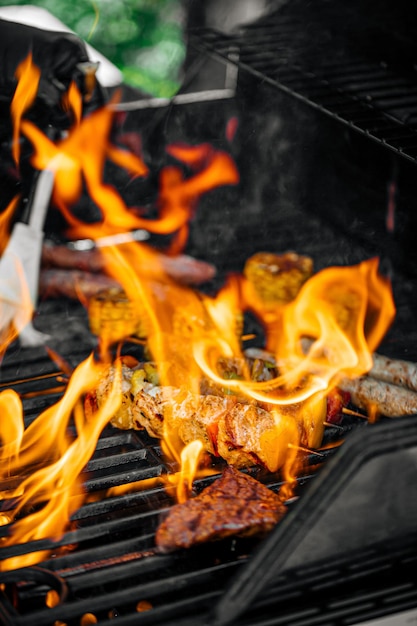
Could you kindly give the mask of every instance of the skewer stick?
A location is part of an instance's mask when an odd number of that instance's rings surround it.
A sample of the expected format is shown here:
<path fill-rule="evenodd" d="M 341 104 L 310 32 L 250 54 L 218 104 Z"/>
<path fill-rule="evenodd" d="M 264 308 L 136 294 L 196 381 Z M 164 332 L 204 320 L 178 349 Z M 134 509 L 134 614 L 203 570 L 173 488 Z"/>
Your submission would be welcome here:
<path fill-rule="evenodd" d="M 305 447 L 296 445 L 289 443 L 288 446 L 290 448 L 298 450 L 303 452 L 307 452 L 309 454 L 318 455 L 316 456 L 324 457 L 325 455 L 316 450 L 307 448 Z"/>
<path fill-rule="evenodd" d="M 368 418 L 368 416 L 359 412 L 343 407 L 342 409 L 342 413 L 362 418 L 367 420 Z"/>
<path fill-rule="evenodd" d="M 337 430 L 344 431 L 344 428 L 338 424 L 331 423 L 326 421 L 323 422 L 323 423 L 325 427 L 329 427 L 333 428 Z M 342 411 L 343 413 L 343 410 Z"/>

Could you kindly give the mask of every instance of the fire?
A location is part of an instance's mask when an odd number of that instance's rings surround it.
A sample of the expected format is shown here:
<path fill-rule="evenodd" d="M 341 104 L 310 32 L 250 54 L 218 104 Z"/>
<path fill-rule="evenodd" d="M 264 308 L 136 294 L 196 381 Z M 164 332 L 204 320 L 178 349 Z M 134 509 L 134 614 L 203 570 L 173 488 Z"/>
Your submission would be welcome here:
<path fill-rule="evenodd" d="M 14 96 L 11 105 L 11 115 L 14 122 L 13 131 L 13 140 L 12 155 L 17 167 L 20 159 L 20 146 L 19 142 L 20 132 L 20 125 L 23 115 L 31 106 L 35 100 L 40 79 L 41 73 L 38 67 L 32 63 L 32 56 L 30 53 L 27 58 L 17 67 L 16 74 L 18 82 Z"/>
<path fill-rule="evenodd" d="M 19 200 L 20 200 L 19 196 L 15 196 L 4 211 L 0 215 L 0 254 L 3 254 L 5 248 L 9 237 L 11 223 L 17 208 Z"/>
<path fill-rule="evenodd" d="M 389 282 L 378 273 L 378 259 L 374 258 L 351 267 L 330 267 L 312 276 L 300 289 L 295 299 L 278 307 L 274 322 L 278 328 L 271 327 L 269 308 L 257 299 L 247 281 L 241 279 L 242 291 L 241 310 L 253 309 L 269 331 L 277 337 L 274 356 L 282 374 L 276 378 L 262 383 L 250 380 L 244 381 L 227 381 L 228 386 L 247 394 L 256 400 L 282 406 L 291 405 L 305 400 L 334 386 L 340 378 L 345 376 L 356 377 L 365 373 L 372 367 L 372 353 L 379 344 L 394 318 L 395 310 Z M 214 335 L 213 341 L 218 347 L 213 360 L 213 344 L 195 344 L 194 357 L 203 371 L 221 385 L 226 382 L 215 372 L 215 364 L 220 356 L 240 356 L 239 351 L 229 343 L 224 345 L 224 328 L 220 322 L 225 318 L 220 314 L 217 325 L 219 333 Z"/>
<path fill-rule="evenodd" d="M 14 520 L 12 535 L 3 539 L 3 545 L 19 543 L 46 537 L 59 538 L 67 527 L 71 515 L 82 504 L 84 497 L 80 474 L 93 453 L 102 430 L 121 403 L 120 376 L 115 377 L 113 388 L 105 406 L 90 419 L 85 415 L 82 398 L 85 394 L 96 386 L 103 371 L 103 365 L 96 364 L 91 356 L 75 370 L 62 399 L 55 405 L 45 411 L 24 430 L 21 400 L 9 389 L 0 394 L 1 405 L 7 416 L 7 429 L 2 428 L 2 455 L 0 467 L 0 479 L 4 485 L 11 479 L 18 482 L 17 486 L 1 491 L 1 499 L 11 503 L 7 514 Z M 42 554 L 34 553 L 26 556 L 8 560 L 0 565 L 5 569 L 36 563 L 42 558 Z M 72 435 L 67 431 L 72 424 Z"/>
<path fill-rule="evenodd" d="M 216 296 L 207 296 L 168 279 L 153 249 L 143 243 L 131 242 L 102 248 L 108 274 L 117 279 L 145 322 L 147 347 L 158 368 L 161 383 L 198 394 L 204 376 L 233 397 L 242 397 L 250 407 L 261 406 L 272 414 L 271 426 L 259 437 L 263 463 L 273 472 L 281 469 L 289 487 L 294 481 L 298 446 L 320 446 L 325 418 L 326 394 L 342 376 L 358 376 L 370 368 L 371 356 L 393 319 L 394 307 L 389 284 L 378 273 L 378 261 L 374 259 L 349 268 L 330 268 L 316 274 L 306 281 L 293 300 L 272 307 L 256 294 L 250 281 L 242 275 L 232 276 Z M 156 234 L 171 234 L 170 255 L 182 251 L 200 195 L 217 186 L 238 183 L 238 171 L 229 155 L 206 144 L 196 146 L 172 145 L 167 150 L 176 163 L 161 170 L 157 218 L 147 219 L 140 208 L 129 209 L 114 187 L 102 180 L 106 159 L 136 176 L 146 176 L 148 169 L 141 157 L 115 146 L 110 138 L 117 96 L 107 105 L 82 119 L 78 91 L 72 85 L 64 103 L 74 122 L 68 134 L 54 142 L 22 115 L 36 90 L 38 72 L 28 60 L 21 72 L 21 80 L 29 80 L 31 98 L 19 100 L 24 84 L 16 92 L 15 134 L 23 133 L 33 146 L 32 166 L 39 170 L 50 169 L 55 175 L 53 202 L 67 219 L 69 237 L 95 238 L 141 228 Z M 0 397 L 7 419 L 1 435 L 3 445 L 0 472 L 3 481 L 13 476 L 19 484 L 1 493 L 10 503 L 11 535 L 4 540 L 5 545 L 45 537 L 59 537 L 68 526 L 71 515 L 85 499 L 79 475 L 93 453 L 99 435 L 121 403 L 121 369 L 117 366 L 111 390 L 102 408 L 86 414 L 82 398 L 97 385 L 111 358 L 109 348 L 116 338 L 110 335 L 101 338 L 100 364 L 89 358 L 74 371 L 61 401 L 43 413 L 25 430 L 19 397 L 6 390 Z M 249 370 L 242 343 L 244 314 L 251 309 L 273 336 L 269 344 L 280 375 L 268 380 L 258 380 Z M 178 461 L 181 469 L 168 481 L 176 486 L 179 501 L 188 498 L 194 477 L 201 471 L 202 443 L 198 439 L 185 446 L 167 424 L 163 445 L 166 454 Z M 86 224 L 71 211 L 85 189 L 100 211 L 99 221 Z M 43 555 L 35 554 L 4 563 L 6 568 L 36 563 Z"/>
<path fill-rule="evenodd" d="M 121 165 L 137 176 L 143 176 L 148 170 L 140 158 L 132 154 L 127 154 L 111 145 L 109 135 L 114 115 L 110 105 L 94 112 L 90 116 L 75 124 L 68 136 L 55 143 L 50 140 L 34 124 L 24 119 L 21 124 L 22 131 L 35 147 L 32 164 L 38 170 L 49 169 L 55 173 L 55 185 L 53 199 L 64 215 L 70 226 L 68 234 L 75 237 L 82 236 L 92 237 L 97 236 L 97 227 L 91 227 L 91 233 L 88 225 L 84 225 L 84 232 L 80 221 L 74 218 L 69 207 L 81 197 L 84 181 L 90 197 L 100 207 L 105 206 L 109 207 L 100 226 L 101 235 L 112 234 L 122 227 L 131 229 L 141 227 L 141 220 L 129 213 L 121 197 L 113 187 L 104 183 L 102 177 L 105 159 L 110 157 L 113 162 Z"/>
<path fill-rule="evenodd" d="M 17 456 L 20 448 L 24 432 L 23 420 L 21 419 L 22 413 L 21 402 L 19 396 L 11 389 L 0 392 L 0 404 L 3 416 L 3 421 L 1 435 L 1 442 L 2 446 L 0 450 L 0 457 L 2 464 L 8 465 L 10 470 L 10 465 Z"/>
<path fill-rule="evenodd" d="M 237 171 L 230 157 L 206 145 L 187 149 L 183 146 L 171 146 L 172 156 L 193 170 L 193 175 L 185 177 L 180 166 L 171 166 L 161 172 L 158 220 L 150 220 L 127 208 L 117 191 L 103 180 L 104 162 L 109 159 L 135 176 L 147 175 L 147 167 L 139 156 L 121 149 L 111 143 L 110 136 L 117 96 L 106 106 L 81 119 L 81 97 L 72 84 L 63 104 L 74 121 L 70 132 L 55 143 L 23 115 L 36 96 L 40 73 L 29 57 L 18 71 L 19 84 L 12 104 L 15 144 L 22 132 L 33 146 L 32 166 L 38 170 L 48 169 L 54 172 L 53 202 L 68 220 L 68 236 L 94 238 L 140 228 L 156 233 L 173 233 L 172 250 L 179 250 L 184 245 L 189 221 L 195 210 L 198 197 L 216 185 L 237 183 Z M 119 406 L 121 397 L 120 376 L 115 376 L 113 390 L 104 407 L 90 415 L 85 414 L 82 399 L 88 391 L 95 388 L 103 367 L 90 358 L 73 373 L 62 400 L 39 416 L 28 428 L 24 430 L 21 402 L 13 391 L 2 392 L 1 401 L 8 419 L 2 430 L 2 453 L 0 475 L 4 482 L 10 475 L 19 485 L 3 492 L 1 496 L 12 504 L 4 521 L 12 523 L 12 533 L 2 544 L 25 542 L 43 537 L 59 537 L 68 526 L 70 516 L 84 500 L 80 474 L 93 452 L 99 435 Z M 138 244 L 127 244 L 104 250 L 110 274 L 126 277 L 122 283 L 133 302 L 141 302 L 151 323 L 152 335 L 156 338 L 159 324 L 153 309 L 155 297 L 154 287 L 163 276 L 162 269 L 156 266 L 154 251 Z M 178 475 L 178 492 L 185 498 L 198 465 L 199 446 L 197 442 L 181 452 L 184 468 Z M 102 213 L 99 223 L 87 224 L 76 218 L 71 210 L 85 188 Z M 37 562 L 44 557 L 38 553 L 6 561 L 2 566 L 7 569 Z M 15 146 L 14 157 L 18 164 L 20 151 Z M 6 215 L 11 217 L 18 199 Z M 166 288 L 175 292 L 175 286 L 165 284 Z M 156 339 L 154 345 L 164 343 Z"/>
<path fill-rule="evenodd" d="M 167 479 L 168 484 L 173 484 L 176 488 L 176 498 L 178 502 L 183 502 L 188 499 L 192 490 L 193 482 L 198 472 L 200 455 L 203 449 L 202 441 L 195 440 L 185 446 L 181 451 L 179 460 L 181 469 L 178 473 L 168 476 Z M 170 450 L 176 455 L 176 448 Z M 169 438 L 165 438 L 164 441 L 165 445 Z"/>
<path fill-rule="evenodd" d="M 74 127 L 81 123 L 82 116 L 82 105 L 83 107 L 82 97 L 77 86 L 75 82 L 71 82 L 68 91 L 64 94 L 63 99 L 63 107 L 70 115 L 72 112 Z"/>

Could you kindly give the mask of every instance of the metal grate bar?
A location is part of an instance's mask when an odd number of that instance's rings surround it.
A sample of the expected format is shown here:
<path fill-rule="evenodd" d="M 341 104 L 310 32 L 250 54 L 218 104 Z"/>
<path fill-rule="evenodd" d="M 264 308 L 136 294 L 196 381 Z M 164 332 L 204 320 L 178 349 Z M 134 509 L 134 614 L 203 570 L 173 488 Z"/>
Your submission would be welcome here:
<path fill-rule="evenodd" d="M 239 32 L 227 36 L 208 29 L 198 30 L 191 33 L 190 42 L 196 49 L 230 62 L 228 55 L 232 47 L 239 49 L 237 63 L 239 68 L 345 124 L 388 148 L 407 160 L 415 161 L 414 149 L 417 130 L 413 125 L 417 118 L 417 78 L 410 73 L 399 74 L 398 69 L 380 60 L 347 52 L 339 53 L 335 45 L 336 33 L 341 24 L 341 16 L 332 15 L 331 8 L 327 7 L 324 20 L 327 29 L 322 37 L 320 21 L 322 16 L 311 17 L 307 28 L 297 16 L 280 15 L 279 11 L 243 28 Z M 412 140 L 400 144 L 391 139 L 393 123 L 401 132 L 401 136 L 409 135 Z M 318 35 L 317 44 L 313 45 L 314 35 Z M 356 110 L 351 106 L 354 102 L 359 105 Z"/>

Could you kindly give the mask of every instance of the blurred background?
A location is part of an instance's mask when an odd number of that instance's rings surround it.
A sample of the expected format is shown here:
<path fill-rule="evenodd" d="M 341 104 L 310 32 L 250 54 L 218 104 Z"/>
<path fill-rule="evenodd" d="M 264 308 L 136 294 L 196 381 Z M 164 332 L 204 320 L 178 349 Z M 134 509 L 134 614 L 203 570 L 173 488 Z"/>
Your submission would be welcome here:
<path fill-rule="evenodd" d="M 77 1 L 71 0 L 36 0 L 30 3 L 20 0 L 12 3 L 0 0 L 0 8 L 9 6 L 17 22 L 22 7 L 40 7 L 50 13 L 116 65 L 121 71 L 125 83 L 156 96 L 169 97 L 178 90 L 180 78 L 180 72 L 185 54 L 184 30 L 185 14 L 183 3 L 179 0 L 123 0 L 115 2 L 106 0 Z"/>
<path fill-rule="evenodd" d="M 226 2 L 222 0 L 119 0 L 115 2 L 108 0 L 75 1 L 71 0 L 35 0 L 29 3 L 24 0 L 17 0 L 12 3 L 0 0 L 0 10 L 8 9 L 9 19 L 20 20 L 23 11 L 30 13 L 32 7 L 43 9 L 59 20 L 110 61 L 120 70 L 124 83 L 154 96 L 169 97 L 176 93 L 181 85 L 187 51 L 187 30 L 193 27 L 210 26 L 223 31 L 232 29 L 238 24 L 255 19 L 264 10 L 267 0 L 233 0 Z"/>

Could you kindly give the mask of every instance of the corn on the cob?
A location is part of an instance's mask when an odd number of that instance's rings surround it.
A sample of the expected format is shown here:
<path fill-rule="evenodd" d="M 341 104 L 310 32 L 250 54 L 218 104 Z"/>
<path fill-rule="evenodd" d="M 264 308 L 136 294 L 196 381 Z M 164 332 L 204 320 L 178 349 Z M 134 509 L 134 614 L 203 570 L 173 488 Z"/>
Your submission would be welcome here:
<path fill-rule="evenodd" d="M 281 254 L 277 254 L 266 252 L 259 252 L 250 257 L 245 264 L 243 273 L 253 286 L 257 294 L 264 304 L 269 305 L 284 304 L 291 301 L 295 298 L 304 282 L 313 274 L 313 260 L 309 257 L 299 255 L 293 252 L 288 252 Z"/>
<path fill-rule="evenodd" d="M 146 315 L 143 310 L 139 310 L 136 303 L 131 302 L 124 291 L 119 288 L 111 288 L 99 292 L 96 296 L 91 299 L 88 309 L 90 329 L 93 334 L 101 337 L 105 337 L 111 342 L 117 342 L 129 336 L 145 337 L 147 333 L 147 324 Z"/>

